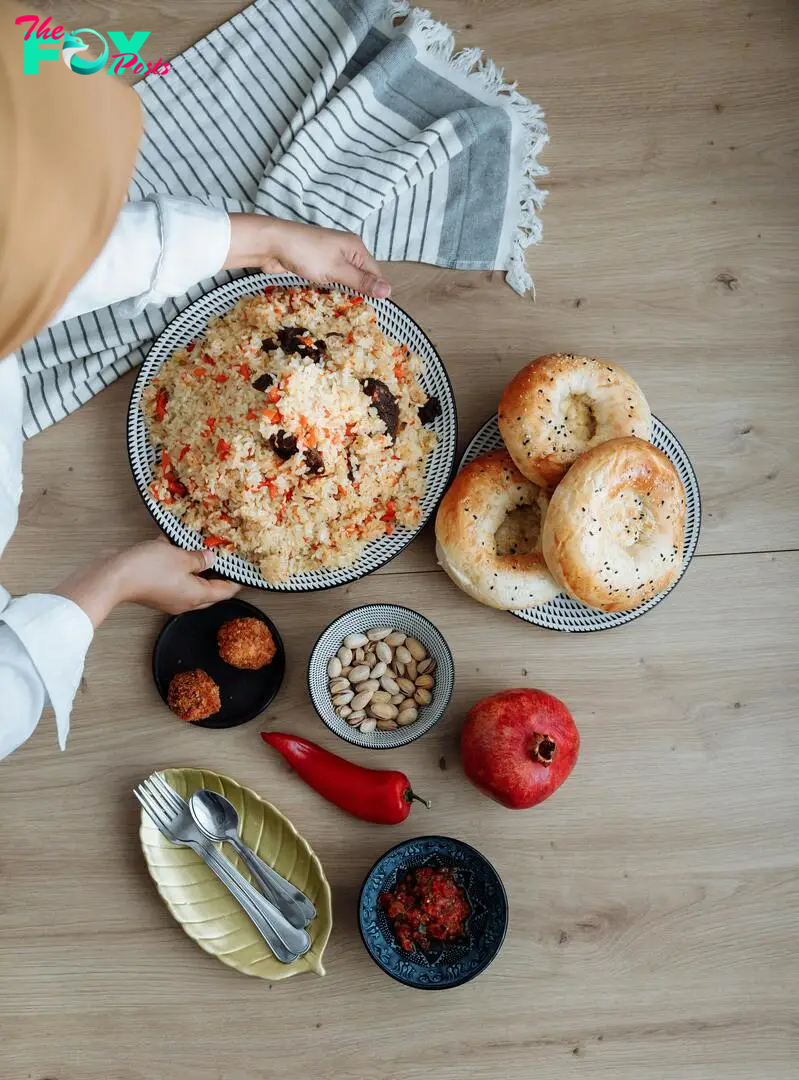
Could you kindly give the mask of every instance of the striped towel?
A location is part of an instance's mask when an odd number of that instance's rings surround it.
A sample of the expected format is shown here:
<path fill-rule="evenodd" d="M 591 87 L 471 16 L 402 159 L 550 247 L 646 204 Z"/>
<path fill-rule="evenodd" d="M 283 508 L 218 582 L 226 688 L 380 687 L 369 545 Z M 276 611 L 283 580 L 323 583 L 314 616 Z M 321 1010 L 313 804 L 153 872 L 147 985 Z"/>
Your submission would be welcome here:
<path fill-rule="evenodd" d="M 535 180 L 545 172 L 536 157 L 548 138 L 540 109 L 504 82 L 502 72 L 476 48 L 454 53 L 453 33 L 423 10 L 410 8 L 404 0 L 258 0 L 173 61 L 169 74 L 149 77 L 137 86 L 146 115 L 146 130 L 128 197 L 136 200 L 157 192 L 193 196 L 230 211 L 251 211 L 358 232 L 379 260 L 412 260 L 450 268 L 506 270 L 508 283 L 522 295 L 533 287 L 525 263 L 525 248 L 540 237 L 539 209 L 544 197 Z M 52 327 L 19 350 L 26 387 L 25 435 L 29 437 L 67 415 L 141 361 L 152 340 L 195 298 L 234 275 L 224 271 L 159 309 L 152 306 L 131 321 L 112 307 Z"/>

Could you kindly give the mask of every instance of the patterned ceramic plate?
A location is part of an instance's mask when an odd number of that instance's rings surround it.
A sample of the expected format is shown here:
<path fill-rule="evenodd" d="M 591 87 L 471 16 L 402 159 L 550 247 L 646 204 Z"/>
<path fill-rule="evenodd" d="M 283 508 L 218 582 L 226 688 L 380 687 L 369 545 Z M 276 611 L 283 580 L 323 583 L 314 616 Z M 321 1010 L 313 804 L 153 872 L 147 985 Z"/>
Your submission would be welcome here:
<path fill-rule="evenodd" d="M 501 879 L 485 857 L 469 845 L 457 839 L 441 836 L 424 836 L 405 841 L 385 853 L 371 869 L 362 887 L 359 904 L 359 928 L 366 948 L 375 961 L 387 974 L 406 985 L 421 989 L 448 989 L 467 982 L 482 972 L 494 959 L 502 945 L 508 925 L 508 901 Z M 423 866 L 454 869 L 456 881 L 466 893 L 471 912 L 466 925 L 466 936 L 461 940 L 442 944 L 433 942 L 427 951 L 417 949 L 406 953 L 398 943 L 379 899 L 383 893 L 394 888 L 405 872 Z"/>
<path fill-rule="evenodd" d="M 607 613 L 590 608 L 563 593 L 542 606 L 511 612 L 516 617 L 544 628 L 570 632 L 586 632 L 608 629 L 623 625 L 646 613 L 663 600 L 682 578 L 695 552 L 699 538 L 701 519 L 701 504 L 697 478 L 686 452 L 669 428 L 653 416 L 652 443 L 667 455 L 677 470 L 684 488 L 686 500 L 685 532 L 682 569 L 678 578 L 668 589 L 631 611 Z M 504 446 L 498 427 L 497 417 L 493 416 L 483 426 L 468 445 L 460 464 L 462 468 L 484 453 Z"/>
<path fill-rule="evenodd" d="M 445 713 L 452 695 L 454 684 L 454 664 L 450 650 L 440 631 L 425 617 L 407 608 L 396 605 L 374 604 L 351 610 L 332 623 L 319 638 L 311 654 L 308 676 L 311 699 L 321 719 L 335 733 L 347 741 L 366 748 L 383 749 L 406 745 L 430 730 Z M 419 709 L 419 717 L 415 723 L 392 731 L 376 731 L 363 733 L 336 715 L 328 688 L 327 666 L 348 634 L 361 633 L 376 627 L 391 627 L 415 638 L 422 643 L 436 663 L 435 680 L 432 703 Z"/>
<path fill-rule="evenodd" d="M 382 330 L 392 339 L 407 346 L 422 358 L 425 371 L 420 381 L 428 395 L 438 397 L 443 413 L 432 424 L 439 441 L 428 461 L 425 494 L 422 501 L 422 519 L 416 530 L 398 528 L 392 536 L 385 536 L 369 544 L 360 559 L 351 566 L 338 569 L 306 572 L 279 583 L 268 583 L 253 564 L 235 555 L 218 554 L 215 569 L 219 574 L 252 587 L 277 591 L 311 591 L 343 585 L 373 572 L 391 561 L 412 541 L 434 512 L 452 477 L 456 459 L 457 435 L 457 416 L 453 390 L 442 360 L 433 345 L 415 321 L 391 300 L 370 300 Z M 255 294 L 268 285 L 301 285 L 310 283 L 296 276 L 256 274 L 238 278 L 209 292 L 187 307 L 154 342 L 140 370 L 133 389 L 128 413 L 127 436 L 130 463 L 139 492 L 154 520 L 173 543 L 186 550 L 201 548 L 203 541 L 200 533 L 186 527 L 153 497 L 150 491 L 156 454 L 150 442 L 141 403 L 145 388 L 174 350 L 188 343 L 204 330 L 210 317 L 227 311 L 242 297 Z"/>
<path fill-rule="evenodd" d="M 332 929 L 331 891 L 317 856 L 287 818 L 253 791 L 213 771 L 188 768 L 160 770 L 167 782 L 186 800 L 195 791 L 206 788 L 227 796 L 239 813 L 241 838 L 264 860 L 306 894 L 317 909 L 317 916 L 308 928 L 312 943 L 310 951 L 288 966 L 278 961 L 226 887 L 219 881 L 193 850 L 172 844 L 160 833 L 145 811 L 141 811 L 140 840 L 149 871 L 164 902 L 187 934 L 204 950 L 244 974 L 275 981 L 308 971 L 324 976 L 322 956 Z M 224 853 L 249 880 L 249 873 L 227 845 Z"/>

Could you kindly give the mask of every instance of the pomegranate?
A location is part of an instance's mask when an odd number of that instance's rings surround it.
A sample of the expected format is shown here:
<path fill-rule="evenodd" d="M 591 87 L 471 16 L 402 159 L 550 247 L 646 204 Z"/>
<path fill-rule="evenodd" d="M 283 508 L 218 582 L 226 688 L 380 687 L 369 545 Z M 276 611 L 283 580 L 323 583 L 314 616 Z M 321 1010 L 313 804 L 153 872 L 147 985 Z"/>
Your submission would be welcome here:
<path fill-rule="evenodd" d="M 469 712 L 461 736 L 461 760 L 467 776 L 481 791 L 510 809 L 528 809 L 548 798 L 565 780 L 575 764 L 579 748 L 579 735 L 571 714 L 561 701 L 545 692 L 533 689 L 511 689 L 486 698 L 476 704 Z"/>

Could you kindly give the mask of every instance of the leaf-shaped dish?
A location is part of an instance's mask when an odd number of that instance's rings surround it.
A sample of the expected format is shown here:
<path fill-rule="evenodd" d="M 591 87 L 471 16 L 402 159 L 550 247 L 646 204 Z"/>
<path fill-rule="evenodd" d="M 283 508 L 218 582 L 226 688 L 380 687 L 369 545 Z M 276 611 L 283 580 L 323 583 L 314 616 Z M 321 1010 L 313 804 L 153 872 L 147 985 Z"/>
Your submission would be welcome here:
<path fill-rule="evenodd" d="M 332 929 L 331 891 L 321 865 L 313 851 L 285 816 L 251 790 L 215 772 L 190 768 L 160 770 L 167 781 L 184 799 L 204 787 L 222 794 L 234 804 L 240 817 L 240 836 L 249 847 L 310 898 L 318 913 L 308 929 L 312 943 L 310 951 L 292 964 L 281 964 L 274 956 L 230 893 L 191 849 L 171 844 L 158 830 L 142 809 L 140 838 L 148 869 L 160 894 L 175 919 L 202 949 L 242 973 L 274 981 L 307 971 L 325 975 L 321 958 Z M 224 852 L 249 880 L 250 875 L 228 844 Z"/>

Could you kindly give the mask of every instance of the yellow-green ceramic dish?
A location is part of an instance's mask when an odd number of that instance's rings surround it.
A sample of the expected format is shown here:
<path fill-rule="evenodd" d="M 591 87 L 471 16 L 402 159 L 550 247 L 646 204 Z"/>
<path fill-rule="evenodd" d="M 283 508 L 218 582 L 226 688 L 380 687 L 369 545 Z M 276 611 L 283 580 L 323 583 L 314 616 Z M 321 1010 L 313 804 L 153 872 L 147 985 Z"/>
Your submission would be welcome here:
<path fill-rule="evenodd" d="M 310 898 L 318 913 L 308 929 L 312 943 L 310 951 L 289 966 L 278 962 L 239 905 L 193 850 L 171 844 L 158 830 L 142 810 L 140 837 L 147 866 L 159 892 L 174 918 L 200 947 L 224 963 L 245 974 L 275 981 L 310 970 L 324 976 L 322 956 L 332 929 L 331 892 L 318 857 L 285 816 L 251 790 L 216 772 L 187 768 L 161 770 L 163 777 L 186 800 L 196 790 L 207 788 L 225 795 L 238 810 L 242 840 L 257 854 Z M 227 844 L 224 852 L 249 879 L 249 873 Z"/>

